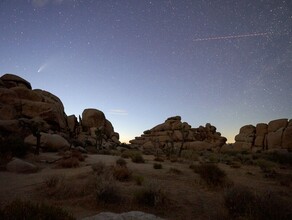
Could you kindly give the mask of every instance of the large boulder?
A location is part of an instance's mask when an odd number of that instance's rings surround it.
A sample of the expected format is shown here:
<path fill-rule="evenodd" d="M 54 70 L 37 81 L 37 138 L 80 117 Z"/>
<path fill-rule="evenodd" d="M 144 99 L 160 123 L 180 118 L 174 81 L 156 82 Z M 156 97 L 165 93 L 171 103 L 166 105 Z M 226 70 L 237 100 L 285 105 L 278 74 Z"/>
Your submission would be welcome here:
<path fill-rule="evenodd" d="M 271 121 L 268 124 L 268 132 L 274 132 L 281 128 L 283 128 L 287 126 L 288 124 L 288 119 L 279 119 Z"/>
<path fill-rule="evenodd" d="M 41 136 L 40 140 L 41 142 L 40 144 L 42 148 L 48 151 L 57 151 L 63 149 L 67 149 L 71 146 L 70 145 L 66 139 L 65 139 L 61 136 L 57 134 L 50 134 L 41 132 Z M 29 136 L 25 138 L 24 142 L 30 145 L 36 145 L 36 137 L 32 136 L 34 135 L 29 135 Z"/>
<path fill-rule="evenodd" d="M 6 169 L 11 172 L 22 173 L 32 173 L 37 172 L 38 168 L 36 165 L 32 164 L 17 158 L 13 158 L 12 161 L 11 161 L 6 165 Z"/>
<path fill-rule="evenodd" d="M 76 129 L 79 125 L 78 120 L 77 122 L 77 117 L 74 115 L 69 115 L 71 116 L 67 116 L 67 121 L 68 127 L 70 132 L 74 133 L 76 130 Z"/>
<path fill-rule="evenodd" d="M 16 75 L 11 74 L 7 73 L 8 74 L 5 74 L 0 78 L 3 83 L 7 88 L 18 87 L 23 87 L 28 89 L 32 89 L 31 84 L 29 82 L 22 78 Z"/>
<path fill-rule="evenodd" d="M 292 125 L 290 126 L 289 126 L 284 130 L 282 140 L 282 148 L 283 148 L 287 149 L 292 150 Z"/>
<path fill-rule="evenodd" d="M 281 148 L 282 146 L 282 137 L 284 129 L 285 128 L 281 128 L 276 131 L 274 132 L 269 132 L 266 138 L 266 145 L 268 149 L 277 148 Z"/>
<path fill-rule="evenodd" d="M 103 112 L 96 109 L 85 109 L 82 114 L 82 126 L 84 131 L 88 131 L 90 128 L 94 127 L 98 128 L 106 126 L 105 125 L 106 119 L 104 114 Z"/>

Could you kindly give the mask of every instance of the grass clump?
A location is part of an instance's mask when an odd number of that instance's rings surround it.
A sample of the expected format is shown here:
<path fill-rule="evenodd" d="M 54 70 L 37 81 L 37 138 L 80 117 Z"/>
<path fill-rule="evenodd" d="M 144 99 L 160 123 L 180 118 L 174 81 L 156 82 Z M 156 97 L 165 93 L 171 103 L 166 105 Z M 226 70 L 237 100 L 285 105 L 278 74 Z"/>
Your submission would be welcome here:
<path fill-rule="evenodd" d="M 96 163 L 91 165 L 91 167 L 95 174 L 100 175 L 101 175 L 105 172 L 106 168 L 106 166 L 104 162 L 100 161 L 99 161 Z"/>
<path fill-rule="evenodd" d="M 154 163 L 153 166 L 154 169 L 162 169 L 162 164 L 158 163 Z"/>
<path fill-rule="evenodd" d="M 158 156 L 159 157 L 155 157 L 154 160 L 154 161 L 159 162 L 164 162 L 164 159 L 163 158 Z"/>
<path fill-rule="evenodd" d="M 126 166 L 122 166 L 119 165 L 112 167 L 112 174 L 115 179 L 119 181 L 126 181 L 130 180 L 132 173 Z"/>
<path fill-rule="evenodd" d="M 49 188 L 53 188 L 57 186 L 64 178 L 63 176 L 57 175 L 51 175 L 44 178 L 45 185 Z"/>
<path fill-rule="evenodd" d="M 75 219 L 74 217 L 64 210 L 58 207 L 53 206 L 44 204 L 38 204 L 27 201 L 16 200 L 0 209 L 0 215 L 1 219 L 28 219 L 35 220 L 44 219 L 65 220 L 71 220 Z"/>
<path fill-rule="evenodd" d="M 271 175 L 276 174 L 276 164 L 273 162 L 263 159 L 258 159 L 257 161 L 257 165 L 259 166 L 262 171 L 262 172 L 266 174 L 266 176 L 270 176 Z"/>
<path fill-rule="evenodd" d="M 98 178 L 96 184 L 95 193 L 97 202 L 100 202 L 108 204 L 115 204 L 121 202 L 122 198 L 120 191 L 120 190 L 113 179 Z"/>
<path fill-rule="evenodd" d="M 225 182 L 226 177 L 226 173 L 222 170 L 215 164 L 209 164 L 205 163 L 207 164 L 203 164 L 195 166 L 194 167 L 194 172 L 198 173 L 200 176 L 208 185 L 213 186 L 219 186 L 224 184 Z"/>
<path fill-rule="evenodd" d="M 235 218 L 241 216 L 246 216 L 246 215 L 250 216 L 252 212 L 253 206 L 254 208 L 255 199 L 255 195 L 249 188 L 241 186 L 233 186 L 235 187 L 228 188 L 225 193 L 224 197 L 225 201 L 225 204 L 228 209 L 231 216 Z"/>
<path fill-rule="evenodd" d="M 141 205 L 149 206 L 150 207 L 154 207 L 166 205 L 167 198 L 165 193 L 159 185 L 152 183 L 151 183 L 135 192 L 134 197 L 135 200 Z"/>

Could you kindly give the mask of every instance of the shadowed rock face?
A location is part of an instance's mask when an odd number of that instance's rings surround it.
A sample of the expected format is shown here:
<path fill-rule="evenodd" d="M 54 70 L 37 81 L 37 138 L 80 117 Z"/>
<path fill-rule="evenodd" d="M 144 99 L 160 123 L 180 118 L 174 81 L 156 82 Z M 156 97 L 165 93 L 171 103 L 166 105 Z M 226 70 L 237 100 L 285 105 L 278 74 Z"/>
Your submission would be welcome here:
<path fill-rule="evenodd" d="M 169 117 L 164 123 L 163 123 L 156 126 L 149 130 L 145 131 L 143 135 L 132 140 L 130 142 L 133 146 L 140 147 L 145 150 L 148 149 L 163 148 L 171 145 L 178 150 L 182 145 L 184 149 L 195 149 L 193 150 L 210 149 L 219 148 L 224 145 L 227 139 L 221 136 L 220 132 L 216 132 L 216 127 L 208 123 L 204 126 L 200 126 L 199 128 L 192 128 L 189 124 L 185 122 L 181 122 L 181 116 Z"/>
<path fill-rule="evenodd" d="M 268 124 L 260 123 L 255 126 L 251 125 L 246 125 L 241 128 L 239 134 L 235 138 L 234 149 L 243 150 L 261 149 L 265 150 L 278 149 L 285 149 L 292 150 L 292 120 L 288 121 L 288 119 L 279 119 L 270 121 Z"/>

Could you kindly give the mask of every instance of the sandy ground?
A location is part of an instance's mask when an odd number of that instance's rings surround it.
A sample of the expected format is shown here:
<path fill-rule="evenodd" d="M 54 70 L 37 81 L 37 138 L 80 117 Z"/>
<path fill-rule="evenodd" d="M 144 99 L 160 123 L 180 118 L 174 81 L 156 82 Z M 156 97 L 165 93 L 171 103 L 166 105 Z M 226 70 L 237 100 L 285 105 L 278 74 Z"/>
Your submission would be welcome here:
<path fill-rule="evenodd" d="M 162 162 L 163 168 L 158 170 L 153 169 L 153 164 L 156 163 L 153 156 L 143 156 L 146 160 L 146 164 L 137 164 L 132 162 L 126 158 L 128 168 L 132 171 L 133 175 L 141 175 L 147 180 L 155 181 L 158 184 L 165 190 L 172 203 L 172 214 L 162 213 L 162 217 L 169 219 L 193 219 L 194 215 L 198 219 L 212 218 L 223 206 L 223 189 L 216 190 L 208 188 L 200 178 L 189 167 L 189 163 L 173 163 L 169 161 Z M 12 173 L 5 171 L 0 171 L 0 193 L 1 203 L 5 203 L 17 198 L 39 201 L 45 200 L 55 204 L 63 206 L 71 212 L 78 219 L 95 214 L 103 210 L 95 205 L 83 204 L 83 200 L 59 201 L 46 200 L 39 192 L 44 183 L 44 179 L 48 176 L 53 175 L 61 175 L 66 178 L 79 179 L 86 178 L 92 171 L 91 164 L 101 161 L 108 165 L 113 165 L 119 157 L 107 155 L 89 155 L 80 167 L 67 169 L 54 168 L 55 165 L 37 161 L 51 161 L 60 157 L 54 153 L 44 153 L 37 157 L 32 156 L 28 159 L 38 164 L 41 168 L 38 173 L 28 174 L 22 174 Z M 258 191 L 270 190 L 284 196 L 288 201 L 292 202 L 292 192 L 291 187 L 282 186 L 275 180 L 264 178 L 259 168 L 254 166 L 243 166 L 237 170 L 224 164 L 219 164 L 219 167 L 225 171 L 229 179 L 235 184 L 239 184 L 247 186 Z M 120 183 L 125 192 L 131 193 L 132 188 L 138 187 L 131 181 Z M 141 211 L 146 211 L 151 213 L 160 215 L 159 210 L 146 209 Z M 174 168 L 183 172 L 180 174 L 176 174 L 169 172 L 170 168 Z M 129 205 L 127 209 L 136 208 Z M 283 172 L 290 172 L 290 170 L 283 170 Z M 85 203 L 89 200 L 84 199 Z M 110 206 L 107 210 L 111 210 Z M 118 209 L 112 211 L 120 211 Z"/>

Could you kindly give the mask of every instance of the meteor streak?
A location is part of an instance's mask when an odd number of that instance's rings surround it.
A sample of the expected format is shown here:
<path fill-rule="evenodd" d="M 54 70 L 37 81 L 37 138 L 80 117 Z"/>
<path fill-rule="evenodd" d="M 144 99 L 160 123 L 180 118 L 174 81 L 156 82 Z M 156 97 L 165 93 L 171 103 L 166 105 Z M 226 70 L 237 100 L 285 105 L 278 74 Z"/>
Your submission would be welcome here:
<path fill-rule="evenodd" d="M 262 36 L 266 36 L 270 34 L 271 33 L 252 33 L 248 34 L 236 35 L 223 36 L 219 36 L 204 38 L 197 38 L 192 40 L 195 41 L 201 41 L 218 40 L 222 40 L 229 39 L 240 38 L 253 37 Z"/>

